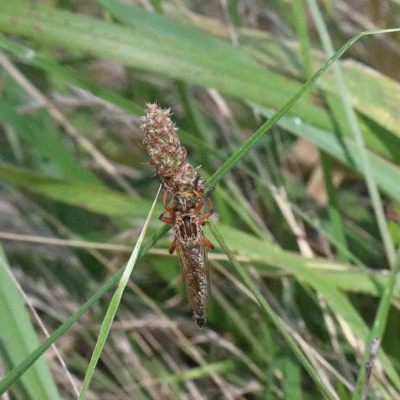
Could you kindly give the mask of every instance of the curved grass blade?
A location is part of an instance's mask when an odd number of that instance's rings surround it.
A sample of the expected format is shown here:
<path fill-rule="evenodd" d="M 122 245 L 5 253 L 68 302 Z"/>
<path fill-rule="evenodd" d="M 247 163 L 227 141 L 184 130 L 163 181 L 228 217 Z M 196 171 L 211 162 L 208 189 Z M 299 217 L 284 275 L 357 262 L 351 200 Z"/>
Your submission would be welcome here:
<path fill-rule="evenodd" d="M 128 261 L 120 280 L 119 284 L 107 310 L 94 351 L 86 373 L 81 391 L 79 396 L 79 400 L 83 400 L 95 370 L 98 361 L 110 330 L 125 288 L 138 258 L 141 245 L 143 241 L 155 207 L 161 188 L 160 186 L 149 213 L 138 239 L 133 251 Z"/>

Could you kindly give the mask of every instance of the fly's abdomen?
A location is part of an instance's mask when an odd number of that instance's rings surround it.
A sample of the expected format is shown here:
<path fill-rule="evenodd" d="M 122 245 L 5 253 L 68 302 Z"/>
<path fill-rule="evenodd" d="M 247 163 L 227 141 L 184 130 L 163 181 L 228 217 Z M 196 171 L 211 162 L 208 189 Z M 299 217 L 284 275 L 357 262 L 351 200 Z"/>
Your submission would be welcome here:
<path fill-rule="evenodd" d="M 182 254 L 185 259 L 185 263 L 187 267 L 185 276 L 183 278 L 187 287 L 188 295 L 193 311 L 193 316 L 200 327 L 203 326 L 205 322 L 205 317 L 208 306 L 210 294 L 210 286 L 208 268 L 206 250 L 201 246 L 196 246 L 191 248 L 183 248 Z"/>

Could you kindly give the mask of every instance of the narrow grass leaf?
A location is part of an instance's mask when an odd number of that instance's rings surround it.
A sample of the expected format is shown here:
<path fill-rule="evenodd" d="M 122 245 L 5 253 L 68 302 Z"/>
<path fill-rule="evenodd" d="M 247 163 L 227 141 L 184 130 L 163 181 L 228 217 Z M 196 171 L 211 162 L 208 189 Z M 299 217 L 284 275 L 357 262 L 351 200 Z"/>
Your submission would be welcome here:
<path fill-rule="evenodd" d="M 395 285 L 398 278 L 398 273 L 400 270 L 400 246 L 397 251 L 390 275 L 386 286 L 380 301 L 376 316 L 373 325 L 366 342 L 365 350 L 358 377 L 352 400 L 360 400 L 362 395 L 362 391 L 364 384 L 366 375 L 365 367 L 369 357 L 369 346 L 373 339 L 376 338 L 382 339 L 385 329 L 387 323 L 390 306 L 393 296 Z M 381 350 L 377 352 L 380 354 Z"/>
<path fill-rule="evenodd" d="M 96 366 L 109 333 L 124 291 L 140 253 L 139 252 L 154 210 L 161 188 L 160 186 L 147 218 L 138 239 L 134 249 L 128 261 L 120 280 L 119 284 L 107 310 L 94 351 L 85 376 L 81 391 L 79 396 L 79 400 L 83 400 L 84 399 L 91 380 L 95 371 Z"/>
<path fill-rule="evenodd" d="M 57 201 L 59 201 L 105 215 L 112 216 L 138 217 L 142 218 L 146 216 L 150 207 L 150 201 L 134 199 L 121 193 L 99 185 L 86 184 L 76 180 L 56 178 L 38 174 L 31 171 L 6 164 L 0 164 L 0 180 L 22 187 L 38 194 L 43 195 Z"/>
<path fill-rule="evenodd" d="M 322 167 L 325 186 L 328 198 L 328 211 L 334 237 L 339 246 L 337 247 L 339 259 L 343 262 L 348 263 L 350 259 L 347 257 L 348 249 L 342 221 L 340 214 L 333 183 L 332 178 L 331 164 L 329 156 L 323 151 L 319 149 L 320 160 Z M 302 52 L 302 57 L 303 67 L 307 78 L 312 77 L 312 63 L 311 52 L 308 34 L 303 0 L 294 0 L 294 18 L 296 22 L 296 28 Z"/>
<path fill-rule="evenodd" d="M 76 323 L 83 314 L 99 300 L 101 296 L 111 288 L 122 276 L 123 270 L 121 270 L 112 277 L 109 282 L 105 285 L 94 295 L 74 314 L 70 317 L 49 337 L 17 366 L 0 381 L 0 395 L 6 392 L 16 380 L 20 378 L 44 353 L 54 342 L 70 329 L 72 325 Z"/>
<path fill-rule="evenodd" d="M 233 371 L 235 367 L 235 363 L 232 361 L 223 361 L 219 362 L 212 363 L 185 371 L 180 373 L 176 373 L 172 375 L 163 376 L 157 378 L 157 381 L 161 383 L 176 383 L 185 381 L 189 380 L 200 379 L 208 376 L 212 373 L 217 373 L 221 374 Z"/>
<path fill-rule="evenodd" d="M 307 78 L 311 77 L 313 72 L 312 67 L 312 60 L 311 55 L 310 42 L 308 33 L 307 28 L 307 20 L 306 18 L 303 0 L 295 0 L 293 3 L 293 15 L 295 23 L 298 40 L 300 44 L 301 53 L 301 57 L 303 69 Z"/>
<path fill-rule="evenodd" d="M 334 188 L 330 157 L 324 151 L 320 150 L 320 158 L 324 176 L 325 186 L 328 197 L 328 212 L 333 234 L 337 243 L 340 243 L 337 247 L 338 255 L 339 260 L 345 263 L 349 262 L 348 252 L 349 253 L 343 224 L 336 195 L 335 186 Z"/>
<path fill-rule="evenodd" d="M 11 272 L 2 246 L 0 242 L 0 336 L 4 346 L 5 346 L 12 362 L 15 365 L 23 361 L 38 345 L 38 340 L 28 312 L 27 311 L 19 291 L 10 276 Z M 61 399 L 45 359 L 41 358 L 36 363 L 24 376 L 22 380 L 24 387 L 32 400 L 54 400 Z"/>
<path fill-rule="evenodd" d="M 35 167 L 42 172 L 55 176 L 62 176 L 68 178 L 76 178 L 90 184 L 98 184 L 100 180 L 89 170 L 81 166 L 79 162 L 71 153 L 66 144 L 66 143 L 53 119 L 47 114 L 45 110 L 39 110 L 33 115 L 25 115 L 17 112 L 15 107 L 32 103 L 32 99 L 10 76 L 6 81 L 4 92 L 4 97 L 9 100 L 0 99 L 0 119 L 4 124 L 13 128 L 17 131 L 25 143 L 29 144 L 29 150 L 30 158 L 33 159 Z"/>
<path fill-rule="evenodd" d="M 302 400 L 301 375 L 301 371 L 298 365 L 293 362 L 290 358 L 285 358 L 283 362 L 284 382 L 283 386 L 285 394 L 285 398 L 288 400 Z"/>
<path fill-rule="evenodd" d="M 358 124 L 356 115 L 352 107 L 347 87 L 342 74 L 339 64 L 334 64 L 332 67 L 339 89 L 341 98 L 344 108 L 345 113 L 351 127 L 359 153 L 361 157 L 368 190 L 378 225 L 381 237 L 385 248 L 386 254 L 390 264 L 394 263 L 395 255 L 395 248 L 388 229 L 386 219 L 384 214 L 382 202 L 378 189 L 368 153 L 364 143 L 363 137 Z M 309 6 L 322 41 L 325 52 L 328 56 L 335 54 L 332 42 L 316 1 L 314 0 L 308 0 Z"/>

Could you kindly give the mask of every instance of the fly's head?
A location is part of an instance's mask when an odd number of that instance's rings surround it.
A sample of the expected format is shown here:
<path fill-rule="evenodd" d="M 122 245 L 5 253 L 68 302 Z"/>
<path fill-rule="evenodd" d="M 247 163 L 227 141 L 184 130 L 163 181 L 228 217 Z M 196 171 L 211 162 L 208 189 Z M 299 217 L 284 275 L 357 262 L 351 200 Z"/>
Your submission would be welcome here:
<path fill-rule="evenodd" d="M 186 189 L 188 190 L 182 190 L 177 194 L 175 198 L 176 200 L 176 205 L 179 210 L 183 213 L 187 213 L 190 214 L 192 210 L 196 208 L 199 204 L 203 202 L 201 194 L 200 194 L 196 192 L 191 189 Z"/>

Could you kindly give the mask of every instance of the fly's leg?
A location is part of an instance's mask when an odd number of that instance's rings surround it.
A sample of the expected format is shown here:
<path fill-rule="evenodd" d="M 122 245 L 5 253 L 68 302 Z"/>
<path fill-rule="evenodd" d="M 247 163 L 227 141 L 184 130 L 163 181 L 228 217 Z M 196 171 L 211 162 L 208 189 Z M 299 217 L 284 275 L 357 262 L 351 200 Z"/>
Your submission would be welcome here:
<path fill-rule="evenodd" d="M 214 211 L 214 207 L 212 203 L 211 198 L 207 196 L 206 199 L 206 200 L 209 210 L 208 212 L 212 213 L 209 215 L 212 215 Z"/>
<path fill-rule="evenodd" d="M 169 206 L 167 204 L 168 192 L 164 190 L 163 197 L 163 202 L 165 209 L 158 218 L 163 222 L 171 225 L 174 226 L 176 222 L 176 214 L 174 210 Z M 176 238 L 172 243 L 170 247 L 169 252 L 171 254 L 173 254 L 177 246 Z M 170 214 L 170 218 L 164 216 L 168 213 Z"/>
<path fill-rule="evenodd" d="M 163 193 L 163 204 L 166 208 L 167 207 L 167 203 L 168 193 L 169 192 L 165 191 Z"/>
<path fill-rule="evenodd" d="M 197 217 L 197 221 L 203 225 L 207 222 L 207 218 L 211 216 L 214 212 L 213 205 L 209 196 L 210 192 L 206 192 L 206 200 L 209 210 L 205 213 Z M 202 245 L 205 247 L 212 249 L 215 247 L 213 245 L 207 238 L 203 237 L 202 241 Z M 200 203 L 194 210 L 194 214 L 197 214 L 201 209 L 203 207 L 204 203 Z"/>
<path fill-rule="evenodd" d="M 173 225 L 175 224 L 175 212 L 171 207 L 167 205 L 167 202 L 168 192 L 164 191 L 163 196 L 163 202 L 165 209 L 159 217 L 159 219 L 163 222 Z M 170 215 L 170 218 L 165 217 L 163 216 L 167 213 L 171 214 Z"/>
<path fill-rule="evenodd" d="M 207 238 L 203 237 L 202 241 L 202 245 L 205 247 L 210 248 L 208 249 L 213 249 L 214 247 L 213 245 Z"/>
<path fill-rule="evenodd" d="M 173 254 L 177 246 L 176 238 L 172 243 L 170 247 L 169 252 L 171 254 Z"/>
<path fill-rule="evenodd" d="M 175 218 L 170 218 L 164 217 L 165 213 L 169 212 L 166 210 L 159 216 L 159 220 L 163 222 L 171 225 L 175 225 Z"/>
<path fill-rule="evenodd" d="M 159 217 L 159 219 L 163 222 L 173 225 L 175 224 L 175 218 L 176 214 L 173 208 L 167 205 L 168 192 L 164 190 L 163 195 L 163 202 L 165 209 Z M 170 215 L 170 218 L 165 217 L 163 216 L 167 213 L 171 214 Z"/>
<path fill-rule="evenodd" d="M 205 203 L 201 202 L 193 209 L 193 214 L 196 215 L 199 213 L 202 208 L 204 204 Z"/>
<path fill-rule="evenodd" d="M 204 196 L 205 201 L 207 202 L 208 210 L 207 212 L 198 217 L 198 222 L 202 223 L 203 222 L 214 213 L 214 208 L 210 198 L 211 193 L 214 191 L 214 188 L 207 190 Z M 193 214 L 196 215 L 200 212 L 204 205 L 204 201 L 202 198 L 200 202 L 193 210 Z"/>
<path fill-rule="evenodd" d="M 175 220 L 171 218 L 167 218 L 162 216 L 161 214 L 159 218 L 162 222 L 169 224 L 173 226 L 174 224 L 175 226 Z"/>
<path fill-rule="evenodd" d="M 197 218 L 198 222 L 202 223 L 203 222 L 214 213 L 213 205 L 210 198 L 208 197 L 207 196 L 206 200 L 209 210 L 205 213 L 201 215 Z M 200 202 L 193 210 L 194 215 L 197 215 L 203 207 L 204 203 L 205 202 Z"/>
<path fill-rule="evenodd" d="M 165 207 L 167 208 L 163 211 L 159 217 L 160 220 L 165 223 L 173 225 L 175 224 L 175 211 L 171 208 L 167 206 Z M 169 218 L 163 216 L 167 213 L 169 213 L 171 217 Z"/>
<path fill-rule="evenodd" d="M 206 222 L 207 218 L 211 216 L 214 212 L 213 206 L 210 199 L 208 198 L 206 199 L 209 209 L 207 212 L 197 217 L 197 221 L 200 223 Z M 200 210 L 203 205 L 201 202 L 194 210 L 194 213 L 197 214 Z M 200 209 L 197 211 L 198 207 Z"/>

